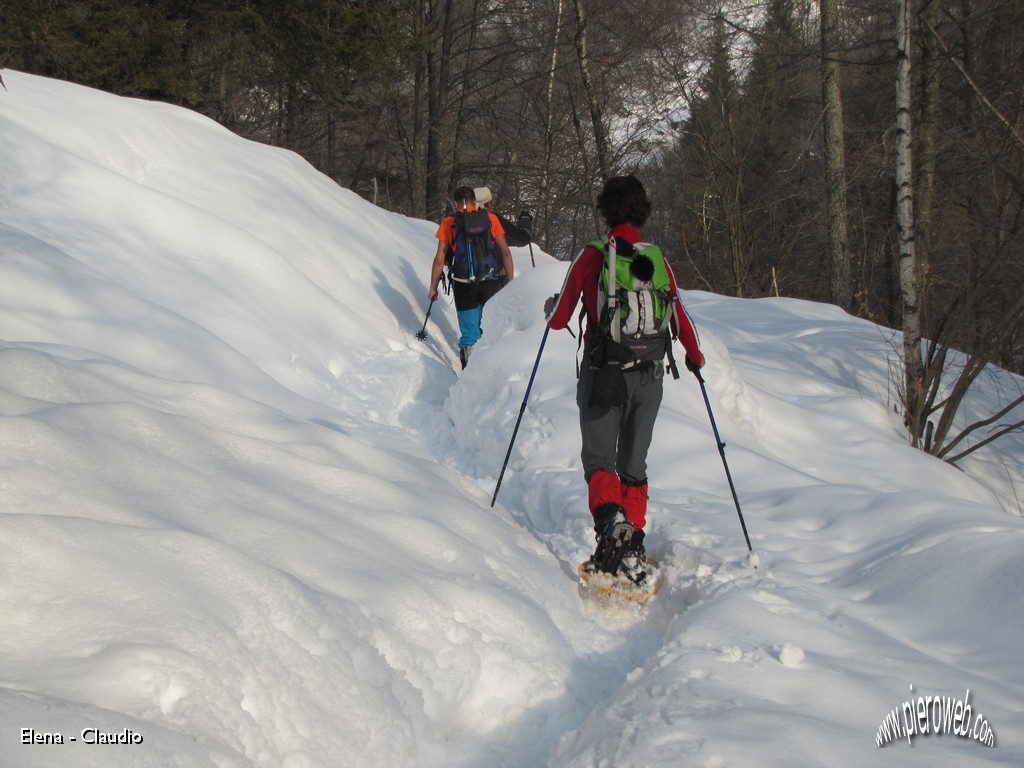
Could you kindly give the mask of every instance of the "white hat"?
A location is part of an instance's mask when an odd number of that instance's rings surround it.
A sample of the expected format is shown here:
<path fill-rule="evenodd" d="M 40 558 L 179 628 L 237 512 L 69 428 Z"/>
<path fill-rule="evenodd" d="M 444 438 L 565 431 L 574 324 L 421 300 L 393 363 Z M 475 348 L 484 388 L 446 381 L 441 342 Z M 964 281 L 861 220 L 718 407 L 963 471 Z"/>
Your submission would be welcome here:
<path fill-rule="evenodd" d="M 490 189 L 485 186 L 483 187 L 475 188 L 474 192 L 478 205 L 483 206 L 492 201 L 492 195 Z"/>

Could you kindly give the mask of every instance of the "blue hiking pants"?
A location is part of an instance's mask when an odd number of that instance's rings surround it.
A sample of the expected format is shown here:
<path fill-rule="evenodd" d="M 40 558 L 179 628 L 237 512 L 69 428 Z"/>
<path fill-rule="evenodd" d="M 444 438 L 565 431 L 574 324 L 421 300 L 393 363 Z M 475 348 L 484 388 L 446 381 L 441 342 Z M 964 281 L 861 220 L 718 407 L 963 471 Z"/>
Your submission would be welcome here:
<path fill-rule="evenodd" d="M 453 281 L 453 292 L 460 332 L 459 346 L 464 348 L 473 346 L 480 338 L 482 334 L 482 319 L 483 307 L 487 301 L 499 291 L 508 282 L 503 278 L 469 283 Z"/>

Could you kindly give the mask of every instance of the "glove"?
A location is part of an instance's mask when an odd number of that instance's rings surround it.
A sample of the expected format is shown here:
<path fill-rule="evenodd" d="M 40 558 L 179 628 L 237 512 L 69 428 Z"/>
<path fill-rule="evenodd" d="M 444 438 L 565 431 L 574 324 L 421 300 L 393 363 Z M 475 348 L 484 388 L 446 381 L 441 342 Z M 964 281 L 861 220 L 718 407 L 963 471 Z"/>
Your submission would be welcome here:
<path fill-rule="evenodd" d="M 551 315 L 550 314 L 558 300 L 560 294 L 556 294 L 550 297 L 545 301 L 544 308 L 544 313 L 546 317 Z"/>
<path fill-rule="evenodd" d="M 525 235 L 528 241 L 532 241 L 532 227 L 533 215 L 527 210 L 523 210 L 520 214 L 516 225 Z"/>

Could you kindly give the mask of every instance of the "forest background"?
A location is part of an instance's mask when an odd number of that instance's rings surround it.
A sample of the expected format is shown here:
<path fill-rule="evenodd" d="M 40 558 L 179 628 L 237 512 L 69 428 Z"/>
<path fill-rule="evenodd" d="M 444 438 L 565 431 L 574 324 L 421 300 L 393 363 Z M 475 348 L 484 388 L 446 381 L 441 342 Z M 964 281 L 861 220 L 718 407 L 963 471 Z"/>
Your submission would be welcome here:
<path fill-rule="evenodd" d="M 965 425 L 943 425 L 939 415 L 959 385 L 969 386 L 988 362 L 1024 373 L 1024 7 L 1018 0 L 776 0 L 725 3 L 691 0 L 201 0 L 0 0 L 0 66 L 193 109 L 245 138 L 293 150 L 341 185 L 382 207 L 439 221 L 451 190 L 462 183 L 492 188 L 497 210 L 513 217 L 524 207 L 536 213 L 535 240 L 547 252 L 566 259 L 601 232 L 593 200 L 605 177 L 634 172 L 645 181 L 656 205 L 644 237 L 665 247 L 683 286 L 743 297 L 782 296 L 831 301 L 856 314 L 905 332 L 910 311 L 926 343 L 921 371 L 894 342 L 894 369 L 905 364 L 909 375 L 895 374 L 913 443 L 949 460 Z M 912 230 L 901 217 L 901 145 L 913 186 Z M 1022 403 L 1021 393 L 1007 393 L 1004 418 Z M 950 348 L 967 354 L 950 374 Z M 900 75 L 908 85 L 906 109 L 898 101 Z M 1012 414 L 998 429 L 1020 429 Z M 912 307 L 906 277 L 909 262 L 913 279 Z"/>

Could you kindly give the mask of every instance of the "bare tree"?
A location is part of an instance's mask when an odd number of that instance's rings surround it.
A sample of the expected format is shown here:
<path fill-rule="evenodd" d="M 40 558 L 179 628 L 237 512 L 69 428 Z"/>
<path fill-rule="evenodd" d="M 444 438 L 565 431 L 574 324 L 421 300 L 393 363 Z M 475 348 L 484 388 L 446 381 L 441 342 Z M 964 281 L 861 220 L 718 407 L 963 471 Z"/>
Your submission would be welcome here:
<path fill-rule="evenodd" d="M 913 14 L 910 0 L 897 0 L 896 56 L 896 121 L 895 144 L 896 210 L 898 251 L 898 269 L 902 299 L 903 335 L 903 360 L 905 373 L 904 418 L 915 446 L 919 445 L 924 420 L 922 410 L 925 401 L 920 314 L 920 288 L 915 246 L 912 134 L 911 35 Z"/>
<path fill-rule="evenodd" d="M 913 13 L 910 0 L 900 0 L 897 19 L 897 84 L 896 172 L 900 286 L 903 294 L 903 376 L 902 393 L 905 420 L 913 445 L 953 463 L 1001 436 L 1024 428 L 1024 420 L 1011 415 L 1024 403 L 1024 395 L 1011 393 L 999 411 L 954 429 L 971 388 L 993 360 L 1011 346 L 1024 319 L 1024 302 L 1008 255 L 1012 232 L 1021 230 L 1024 206 L 1018 177 L 1005 185 L 990 182 L 985 186 L 970 184 L 971 206 L 979 208 L 971 225 L 980 233 L 986 217 L 981 208 L 1003 210 L 1010 213 L 994 223 L 995 238 L 983 247 L 970 246 L 960 280 L 948 280 L 941 304 L 931 312 L 927 342 L 923 338 L 920 308 L 934 291 L 935 277 L 927 279 L 918 259 L 915 214 L 915 191 L 923 190 L 931 207 L 937 148 L 933 125 L 928 127 L 923 144 L 928 155 L 922 171 L 930 177 L 924 183 L 914 184 L 911 144 L 914 137 L 912 129 L 911 52 Z M 926 122 L 937 119 L 937 95 L 933 92 L 941 40 L 934 28 L 935 17 L 927 1 L 922 10 L 924 34 L 935 38 L 924 50 L 929 69 L 923 78 L 922 109 Z M 981 145 L 993 158 L 1013 156 L 1005 148 L 1020 142 L 1012 128 L 1000 140 L 986 135 Z M 958 67 L 983 105 L 992 104 L 958 62 Z M 998 301 L 1002 304 L 996 321 L 989 321 L 982 307 Z M 1014 288 L 1006 295 L 1003 289 L 1007 279 L 1014 280 Z M 993 107 L 1001 125 L 1010 125 Z M 958 341 L 965 352 L 953 352 Z M 989 202 L 980 208 L 974 198 Z M 942 264 L 948 269 L 953 265 L 948 260 Z"/>
<path fill-rule="evenodd" d="M 940 97 L 940 69 L 939 48 L 936 35 L 926 32 L 921 35 L 920 121 L 916 134 L 918 150 L 917 181 L 915 195 L 915 221 L 918 244 L 919 273 L 923 284 L 928 285 L 930 281 L 931 245 L 931 226 L 938 155 L 938 140 Z M 926 30 L 935 28 L 939 9 L 939 0 L 923 0 L 920 12 L 921 25 Z"/>
<path fill-rule="evenodd" d="M 824 105 L 823 116 L 827 219 L 827 241 L 830 278 L 830 298 L 833 303 L 847 310 L 852 310 L 852 285 L 847 223 L 847 206 L 844 126 L 839 57 L 839 0 L 820 0 L 822 89 Z"/>
<path fill-rule="evenodd" d="M 586 100 L 590 115 L 596 149 L 598 168 L 601 178 L 606 180 L 611 175 L 607 137 L 602 112 L 601 102 L 591 72 L 588 45 L 587 18 L 582 0 L 574 0 L 574 4 L 577 24 L 575 44 Z"/>

